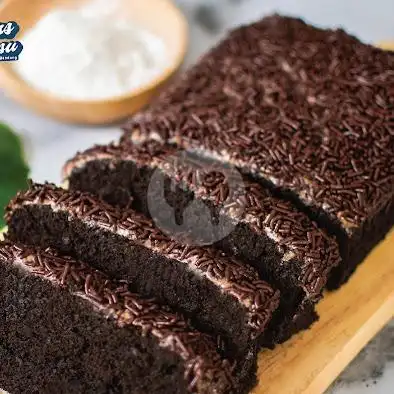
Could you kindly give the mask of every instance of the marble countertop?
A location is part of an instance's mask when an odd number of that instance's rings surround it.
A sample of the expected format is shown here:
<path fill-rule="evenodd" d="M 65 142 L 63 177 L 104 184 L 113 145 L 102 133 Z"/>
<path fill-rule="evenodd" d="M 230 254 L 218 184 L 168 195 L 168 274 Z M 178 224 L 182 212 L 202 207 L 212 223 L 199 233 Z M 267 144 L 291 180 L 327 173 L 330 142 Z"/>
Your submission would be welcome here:
<path fill-rule="evenodd" d="M 300 16 L 312 23 L 326 27 L 342 26 L 365 41 L 370 42 L 394 38 L 394 0 L 388 0 L 276 0 L 177 0 L 178 5 L 182 8 L 190 23 L 190 46 L 186 66 L 194 62 L 200 54 L 219 40 L 229 27 L 252 21 L 266 14 L 277 11 L 283 13 Z M 60 182 L 60 172 L 63 162 L 78 150 L 82 150 L 96 143 L 106 143 L 118 137 L 120 131 L 117 126 L 92 128 L 62 124 L 29 112 L 6 98 L 0 87 L 0 120 L 8 123 L 16 129 L 25 137 L 27 145 L 27 154 L 32 170 L 32 178 L 37 181 L 45 181 Z M 394 320 L 367 346 L 327 392 L 331 394 L 391 394 L 394 390 Z"/>

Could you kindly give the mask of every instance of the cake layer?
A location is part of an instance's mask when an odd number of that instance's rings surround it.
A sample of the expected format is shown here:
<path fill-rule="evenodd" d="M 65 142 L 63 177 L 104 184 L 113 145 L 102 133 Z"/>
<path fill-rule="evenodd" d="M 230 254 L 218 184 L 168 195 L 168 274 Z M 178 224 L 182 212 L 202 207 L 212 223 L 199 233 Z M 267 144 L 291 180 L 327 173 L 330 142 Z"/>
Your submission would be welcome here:
<path fill-rule="evenodd" d="M 64 175 L 71 190 L 81 190 L 97 194 L 110 203 L 124 207 L 132 203 L 134 208 L 154 218 L 155 222 L 176 236 L 177 231 L 198 236 L 205 233 L 207 239 L 212 239 L 215 246 L 253 265 L 262 277 L 266 279 L 281 291 L 281 304 L 278 316 L 279 323 L 274 319 L 275 330 L 272 342 L 279 342 L 289 337 L 298 328 L 304 328 L 314 320 L 314 304 L 320 298 L 330 272 L 339 262 L 339 251 L 336 242 L 322 231 L 304 214 L 290 204 L 273 197 L 269 191 L 246 179 L 239 183 L 230 183 L 225 173 L 226 169 L 211 162 L 201 161 L 184 153 L 179 155 L 175 146 L 149 141 L 140 145 L 120 146 L 98 146 L 79 154 L 64 166 Z M 168 216 L 170 210 L 179 217 L 175 226 Z M 212 217 L 202 221 L 207 207 Z M 170 185 L 176 185 L 175 192 L 170 191 Z M 182 227 L 176 224 L 183 221 Z M 196 200 L 204 204 L 195 204 Z"/>
<path fill-rule="evenodd" d="M 330 286 L 335 287 L 345 281 L 358 264 L 375 244 L 384 237 L 394 222 L 394 52 L 386 51 L 364 44 L 342 30 L 322 30 L 306 24 L 301 20 L 274 15 L 249 26 L 240 27 L 230 33 L 226 39 L 202 58 L 200 62 L 169 88 L 147 110 L 132 118 L 126 128 L 125 143 L 131 139 L 137 141 L 149 138 L 176 143 L 180 147 L 207 157 L 230 163 L 296 203 L 321 225 L 337 236 L 340 243 L 343 262 L 333 276 Z"/>
<path fill-rule="evenodd" d="M 0 243 L 0 306 L 2 318 L 0 322 L 0 354 L 1 358 L 0 381 L 1 387 L 11 393 L 104 393 L 210 393 L 247 392 L 239 387 L 231 372 L 233 367 L 228 361 L 221 359 L 211 338 L 191 328 L 181 316 L 155 303 L 130 292 L 124 282 L 111 281 L 104 275 L 83 263 L 49 250 L 40 250 L 9 243 Z"/>
<path fill-rule="evenodd" d="M 127 280 L 137 292 L 145 296 L 154 296 L 160 301 L 186 313 L 197 327 L 219 336 L 224 340 L 229 355 L 245 357 L 260 340 L 279 302 L 279 293 L 264 281 L 260 280 L 256 271 L 223 254 L 208 248 L 203 249 L 179 244 L 173 241 L 157 230 L 149 219 L 129 209 L 119 210 L 84 193 L 71 193 L 47 184 L 43 185 L 32 185 L 28 191 L 20 193 L 10 204 L 6 213 L 9 235 L 12 240 L 44 247 L 52 247 L 83 260 L 117 280 Z"/>

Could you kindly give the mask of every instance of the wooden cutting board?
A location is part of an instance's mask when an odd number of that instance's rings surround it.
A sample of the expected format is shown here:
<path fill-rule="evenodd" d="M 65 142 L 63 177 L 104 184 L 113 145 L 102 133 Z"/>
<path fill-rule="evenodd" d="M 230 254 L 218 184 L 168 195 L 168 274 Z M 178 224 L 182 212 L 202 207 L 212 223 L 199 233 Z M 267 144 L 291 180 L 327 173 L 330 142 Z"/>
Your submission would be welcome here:
<path fill-rule="evenodd" d="M 389 320 L 394 317 L 394 232 L 391 232 L 381 244 L 377 246 L 358 269 L 349 282 L 336 292 L 327 293 L 317 307 L 321 319 L 307 331 L 301 333 L 272 351 L 264 351 L 260 354 L 258 375 L 260 380 L 258 387 L 254 390 L 254 394 L 322 394 L 346 366 Z"/>

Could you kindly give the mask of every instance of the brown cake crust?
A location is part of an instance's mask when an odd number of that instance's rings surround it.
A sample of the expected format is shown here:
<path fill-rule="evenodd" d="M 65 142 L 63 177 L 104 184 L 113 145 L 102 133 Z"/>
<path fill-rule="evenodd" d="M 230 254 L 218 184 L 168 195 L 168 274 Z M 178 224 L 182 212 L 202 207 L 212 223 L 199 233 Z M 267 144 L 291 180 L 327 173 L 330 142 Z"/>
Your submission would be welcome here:
<path fill-rule="evenodd" d="M 152 300 L 144 299 L 128 290 L 127 284 L 109 280 L 105 275 L 81 262 L 68 257 L 61 256 L 51 249 L 41 250 L 11 243 L 0 243 L 0 264 L 12 264 L 34 276 L 39 276 L 53 283 L 55 287 L 68 289 L 74 296 L 82 298 L 90 303 L 93 310 L 102 315 L 104 319 L 112 320 L 118 328 L 130 327 L 140 332 L 142 336 L 151 336 L 155 338 L 159 346 L 175 354 L 184 361 L 184 377 L 189 391 L 197 393 L 210 393 L 213 387 L 223 393 L 234 392 L 235 388 L 232 372 L 233 368 L 228 361 L 222 360 L 216 350 L 215 344 L 210 337 L 191 328 L 186 322 L 181 315 L 173 313 L 167 308 L 159 305 Z"/>

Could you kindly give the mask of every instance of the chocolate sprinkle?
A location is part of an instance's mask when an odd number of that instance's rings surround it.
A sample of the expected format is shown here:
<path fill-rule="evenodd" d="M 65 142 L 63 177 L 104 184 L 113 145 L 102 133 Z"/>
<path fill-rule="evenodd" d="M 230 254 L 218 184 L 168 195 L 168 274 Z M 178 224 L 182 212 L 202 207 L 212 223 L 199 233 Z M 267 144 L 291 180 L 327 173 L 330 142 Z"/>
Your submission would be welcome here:
<path fill-rule="evenodd" d="M 279 303 L 279 292 L 274 290 L 268 283 L 259 279 L 257 272 L 251 267 L 243 265 L 236 260 L 227 256 L 223 253 L 210 248 L 197 248 L 185 245 L 181 245 L 170 239 L 154 227 L 153 222 L 142 215 L 130 209 L 120 211 L 112 206 L 94 198 L 90 194 L 77 192 L 72 193 L 50 184 L 41 185 L 33 183 L 29 190 L 21 192 L 12 200 L 6 211 L 6 220 L 10 220 L 14 211 L 26 205 L 48 205 L 53 209 L 62 211 L 72 218 L 76 218 L 88 224 L 117 234 L 167 257 L 184 263 L 190 270 L 195 271 L 220 288 L 222 292 L 237 300 L 246 310 L 249 327 L 254 331 L 256 336 L 262 333 L 265 329 Z"/>
<path fill-rule="evenodd" d="M 226 39 L 201 59 L 199 63 L 168 89 L 145 111 L 132 118 L 127 125 L 123 142 L 149 137 L 176 143 L 182 148 L 232 163 L 246 172 L 267 181 L 272 185 L 294 192 L 305 205 L 322 212 L 350 236 L 394 198 L 394 52 L 386 51 L 365 44 L 341 30 L 322 30 L 306 24 L 302 20 L 274 15 L 252 25 L 238 28 L 230 33 Z"/>
<path fill-rule="evenodd" d="M 63 173 L 65 179 L 71 176 L 73 170 L 77 170 L 91 161 L 100 160 L 108 160 L 113 164 L 129 160 L 136 163 L 140 166 L 147 166 L 151 168 L 159 168 L 185 188 L 193 191 L 196 198 L 213 201 L 217 205 L 222 205 L 221 214 L 231 216 L 235 210 L 236 214 L 239 210 L 232 204 L 226 206 L 226 201 L 233 201 L 243 213 L 242 217 L 237 216 L 238 220 L 249 225 L 258 235 L 266 235 L 275 241 L 279 252 L 289 265 L 296 260 L 302 267 L 301 271 L 302 275 L 299 280 L 306 294 L 312 298 L 319 295 L 326 282 L 321 278 L 327 278 L 329 271 L 340 262 L 339 251 L 336 241 L 330 237 L 305 215 L 295 208 L 289 203 L 273 197 L 270 192 L 256 183 L 244 179 L 243 185 L 239 189 L 231 190 L 233 194 L 230 199 L 226 192 L 219 192 L 226 189 L 226 179 L 220 171 L 215 171 L 215 165 L 207 166 L 200 161 L 191 159 L 184 155 L 180 161 L 176 146 L 164 145 L 156 141 L 152 140 L 138 145 L 134 144 L 117 146 L 115 145 L 97 146 L 77 155 L 65 165 Z M 199 182 L 194 181 L 198 178 Z"/>
<path fill-rule="evenodd" d="M 130 292 L 126 283 L 111 281 L 103 274 L 80 261 L 76 261 L 69 257 L 60 256 L 52 249 L 40 250 L 14 244 L 0 243 L 0 260 L 4 263 L 13 263 L 22 267 L 31 273 L 51 281 L 56 285 L 70 290 L 74 295 L 89 301 L 96 310 L 107 318 L 112 319 L 118 327 L 132 327 L 141 331 L 141 335 L 151 335 L 156 338 L 160 346 L 176 354 L 184 361 L 185 375 L 189 390 L 196 393 L 208 392 L 207 387 L 213 389 L 216 382 L 220 382 L 225 388 L 225 393 L 234 391 L 233 381 L 231 377 L 231 364 L 226 360 L 222 360 L 216 351 L 216 345 L 210 337 L 191 328 L 179 314 L 175 314 L 165 307 L 160 306 L 150 299 L 144 299 L 136 294 Z"/>

